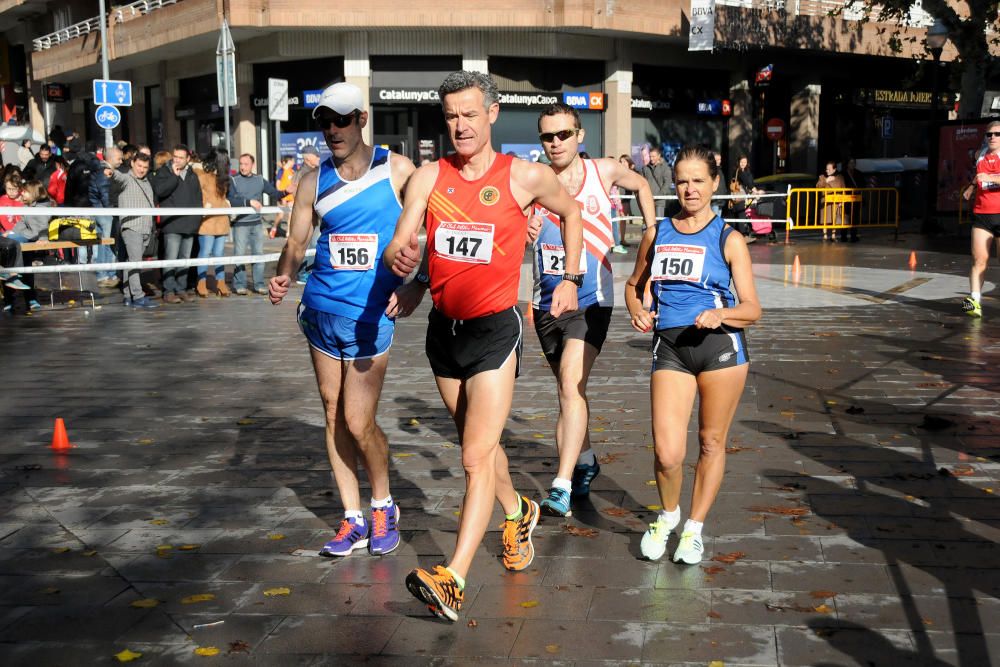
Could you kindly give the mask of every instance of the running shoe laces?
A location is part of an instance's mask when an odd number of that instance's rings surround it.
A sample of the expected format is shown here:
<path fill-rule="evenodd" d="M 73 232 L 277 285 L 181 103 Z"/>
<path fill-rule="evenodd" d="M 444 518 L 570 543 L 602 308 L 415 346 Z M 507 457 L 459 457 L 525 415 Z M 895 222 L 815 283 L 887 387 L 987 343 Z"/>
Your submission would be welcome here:
<path fill-rule="evenodd" d="M 354 528 L 354 524 L 349 520 L 345 518 L 341 523 L 338 532 L 332 541 L 339 541 L 347 538 L 351 533 Z"/>
<path fill-rule="evenodd" d="M 373 536 L 377 538 L 385 537 L 388 531 L 388 513 L 386 508 L 378 508 L 373 510 L 372 514 L 373 526 Z"/>

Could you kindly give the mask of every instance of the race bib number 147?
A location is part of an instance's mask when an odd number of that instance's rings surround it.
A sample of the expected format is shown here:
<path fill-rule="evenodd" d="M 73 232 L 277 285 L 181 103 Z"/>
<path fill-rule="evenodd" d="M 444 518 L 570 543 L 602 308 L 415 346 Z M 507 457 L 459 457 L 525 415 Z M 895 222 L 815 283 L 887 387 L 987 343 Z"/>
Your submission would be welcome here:
<path fill-rule="evenodd" d="M 448 260 L 480 264 L 487 264 L 491 261 L 494 242 L 494 225 L 490 223 L 466 222 L 441 222 L 435 232 L 435 250 L 436 254 Z"/>

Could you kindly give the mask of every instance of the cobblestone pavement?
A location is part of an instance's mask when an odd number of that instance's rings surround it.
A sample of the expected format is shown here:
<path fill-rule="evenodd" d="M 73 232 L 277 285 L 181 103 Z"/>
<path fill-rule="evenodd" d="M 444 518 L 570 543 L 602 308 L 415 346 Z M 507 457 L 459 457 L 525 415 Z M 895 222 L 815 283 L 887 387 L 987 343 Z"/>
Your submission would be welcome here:
<path fill-rule="evenodd" d="M 125 311 L 109 294 L 100 310 L 60 309 L 0 320 L 3 397 L 0 412 L 0 665 L 106 665 L 125 649 L 142 655 L 136 664 L 192 663 L 442 665 L 600 664 L 851 665 L 1000 665 L 1000 505 L 994 496 L 1000 483 L 1000 300 L 986 295 L 983 321 L 971 321 L 957 307 L 968 263 L 965 240 L 900 242 L 874 236 L 854 245 L 752 246 L 766 318 L 750 334 L 752 373 L 731 434 L 725 486 L 706 524 L 706 560 L 699 568 L 639 560 L 639 538 L 658 503 L 653 483 L 648 397 L 648 341 L 630 330 L 622 307 L 591 379 L 592 435 L 604 468 L 590 497 L 566 521 L 542 518 L 535 541 L 538 556 L 527 572 L 507 574 L 499 563 L 498 511 L 473 567 L 459 624 L 437 622 L 406 591 L 402 579 L 414 564 L 434 564 L 452 547 L 464 482 L 455 433 L 437 395 L 422 349 L 426 304 L 398 329 L 378 418 L 391 442 L 393 492 L 402 507 L 403 546 L 382 559 L 359 554 L 335 562 L 314 555 L 342 516 L 323 450 L 323 418 L 305 347 L 294 323 L 294 301 L 272 308 L 263 297 L 214 298 L 147 312 Z M 531 331 L 504 441 L 518 489 L 539 497 L 554 473 L 555 387 Z M 49 450 L 54 417 L 64 417 L 75 448 L 66 456 Z M 691 422 L 688 463 L 695 461 L 697 423 Z M 911 243 L 916 243 L 916 270 L 909 269 Z"/>

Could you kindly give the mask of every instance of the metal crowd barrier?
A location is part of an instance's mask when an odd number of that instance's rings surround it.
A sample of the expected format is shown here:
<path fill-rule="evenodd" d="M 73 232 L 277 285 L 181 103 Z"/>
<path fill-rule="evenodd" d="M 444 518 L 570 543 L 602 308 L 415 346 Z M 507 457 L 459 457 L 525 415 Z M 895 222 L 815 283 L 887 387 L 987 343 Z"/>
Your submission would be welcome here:
<path fill-rule="evenodd" d="M 829 230 L 834 229 L 885 227 L 899 228 L 899 191 L 895 188 L 794 188 L 789 191 L 786 207 L 786 214 L 790 222 L 789 229 Z"/>

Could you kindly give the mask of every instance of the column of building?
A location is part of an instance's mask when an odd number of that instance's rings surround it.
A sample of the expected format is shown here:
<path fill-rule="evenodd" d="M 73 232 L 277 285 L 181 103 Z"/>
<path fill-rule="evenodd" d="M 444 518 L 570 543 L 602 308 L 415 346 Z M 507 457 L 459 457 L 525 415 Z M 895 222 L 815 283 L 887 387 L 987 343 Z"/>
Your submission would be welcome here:
<path fill-rule="evenodd" d="M 607 62 L 607 74 L 605 82 L 604 142 L 605 146 L 604 155 L 616 157 L 631 154 L 631 136 L 632 114 L 631 108 L 633 75 L 631 64 L 620 58 Z"/>
<path fill-rule="evenodd" d="M 371 72 L 369 56 L 368 33 L 359 31 L 348 33 L 344 39 L 344 73 L 345 81 L 356 86 L 361 90 L 365 108 L 370 110 L 371 106 L 370 94 L 371 80 Z M 365 142 L 371 145 L 373 138 L 373 119 L 369 118 L 368 124 L 363 128 L 362 135 Z"/>

